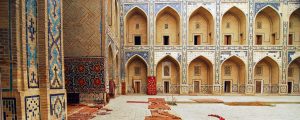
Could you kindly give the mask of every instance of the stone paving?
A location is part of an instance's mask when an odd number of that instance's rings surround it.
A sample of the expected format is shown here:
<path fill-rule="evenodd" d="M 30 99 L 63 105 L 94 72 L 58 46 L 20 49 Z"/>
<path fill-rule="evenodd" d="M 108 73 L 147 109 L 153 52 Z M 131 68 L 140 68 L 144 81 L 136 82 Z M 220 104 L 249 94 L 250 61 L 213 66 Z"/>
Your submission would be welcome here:
<path fill-rule="evenodd" d="M 219 115 L 223 117 L 227 120 L 298 120 L 300 116 L 300 104 L 293 103 L 285 104 L 277 104 L 271 107 L 269 106 L 230 106 L 222 104 L 195 103 L 192 103 L 191 99 L 214 98 L 222 100 L 225 102 L 252 102 L 256 101 L 271 102 L 300 102 L 300 96 L 174 96 L 178 102 L 178 106 L 171 106 L 171 112 L 179 116 L 184 120 L 217 120 L 216 118 L 208 117 L 209 114 L 215 114 Z M 128 95 L 124 96 L 119 96 L 116 98 L 111 100 L 109 105 L 105 106 L 114 110 L 110 114 L 106 115 L 99 115 L 94 118 L 94 120 L 144 120 L 145 116 L 149 116 L 150 112 L 148 109 L 148 104 L 144 103 L 127 103 L 127 101 L 146 101 L 150 98 L 165 98 L 166 101 L 171 101 L 173 97 L 169 96 L 163 96 L 155 95 L 157 96 L 137 95 Z"/>

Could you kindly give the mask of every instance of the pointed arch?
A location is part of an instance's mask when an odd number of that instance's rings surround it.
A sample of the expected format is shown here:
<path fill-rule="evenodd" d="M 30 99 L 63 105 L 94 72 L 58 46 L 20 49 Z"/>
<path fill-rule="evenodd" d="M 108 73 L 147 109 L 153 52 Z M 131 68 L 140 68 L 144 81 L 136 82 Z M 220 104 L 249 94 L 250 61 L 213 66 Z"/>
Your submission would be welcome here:
<path fill-rule="evenodd" d="M 136 54 L 132 56 L 127 60 L 126 64 L 125 62 L 125 67 L 127 67 L 128 63 L 133 59 L 137 57 L 141 59 L 147 66 L 148 67 L 149 67 L 147 61 L 141 56 L 137 54 Z"/>
<path fill-rule="evenodd" d="M 235 6 L 233 6 L 225 12 L 222 17 L 222 36 L 223 40 L 222 44 L 225 45 L 246 45 L 247 41 L 246 40 L 246 29 L 247 23 L 246 16 L 243 11 L 238 8 Z"/>
<path fill-rule="evenodd" d="M 176 64 L 180 66 L 180 62 L 170 55 L 165 55 L 165 56 L 159 59 L 157 63 L 157 64 L 162 61 L 162 60 L 166 58 L 170 58 L 175 61 L 176 61 Z"/>
<path fill-rule="evenodd" d="M 256 94 L 269 93 L 278 93 L 279 91 L 279 73 L 280 75 L 279 67 L 278 63 L 275 60 L 268 56 L 267 56 L 263 58 L 255 65 L 254 70 L 254 77 L 255 83 L 254 81 L 255 87 L 255 92 Z"/>
<path fill-rule="evenodd" d="M 140 56 L 139 55 L 135 55 L 128 59 L 128 60 L 125 65 L 125 71 L 126 75 L 125 79 L 126 83 L 129 87 L 127 87 L 127 92 L 132 93 L 146 93 L 147 78 L 148 72 L 148 65 L 146 61 Z"/>
<path fill-rule="evenodd" d="M 124 16 L 125 19 L 127 19 L 127 17 L 133 13 L 133 12 L 138 11 L 142 13 L 142 15 L 144 15 L 147 19 L 147 13 L 141 8 L 138 6 L 136 6 L 134 7 L 129 10 L 128 11 Z"/>
<path fill-rule="evenodd" d="M 246 77 L 246 66 L 243 60 L 236 56 L 231 56 L 231 57 L 225 60 L 221 65 L 221 79 L 224 93 L 245 93 Z"/>
<path fill-rule="evenodd" d="M 113 56 L 113 50 L 111 45 L 109 45 L 107 51 L 108 49 L 108 53 L 107 56 L 108 54 L 107 58 L 108 70 L 108 78 L 109 80 L 113 80 L 114 73 L 114 69 Z"/>
<path fill-rule="evenodd" d="M 148 20 L 147 15 L 142 9 L 137 6 L 133 8 L 125 15 L 125 41 L 125 45 L 147 45 L 148 43 Z"/>
<path fill-rule="evenodd" d="M 213 91 L 213 70 L 213 65 L 211 61 L 205 57 L 203 56 L 199 56 L 194 59 L 188 64 L 188 84 L 193 86 L 193 89 L 190 89 L 189 92 L 198 93 L 211 94 Z"/>
<path fill-rule="evenodd" d="M 297 58 L 291 61 L 288 66 L 287 78 L 288 94 L 297 93 L 299 93 L 300 91 L 299 89 L 300 85 L 300 57 L 297 57 Z"/>
<path fill-rule="evenodd" d="M 179 94 L 180 92 L 180 84 L 181 78 L 180 69 L 180 65 L 178 61 L 169 55 L 168 55 L 159 60 L 159 61 L 156 66 L 156 75 L 158 90 L 158 92 L 163 93 L 172 93 Z"/>
<path fill-rule="evenodd" d="M 189 30 L 189 45 L 213 45 L 214 43 L 214 19 L 210 11 L 204 8 L 204 7 L 200 7 L 193 11 L 189 18 L 189 26 L 188 32 Z"/>
<path fill-rule="evenodd" d="M 288 44 L 289 45 L 300 45 L 300 40 L 299 42 L 300 36 L 300 8 L 297 9 L 290 14 L 289 21 L 289 29 L 288 42 L 287 40 Z"/>
<path fill-rule="evenodd" d="M 156 20 L 156 39 L 155 44 L 158 45 L 179 45 L 181 44 L 180 37 L 181 36 L 180 31 L 180 17 L 176 10 L 169 6 L 168 6 L 159 11 L 158 13 L 155 20 Z"/>
<path fill-rule="evenodd" d="M 271 6 L 266 6 L 257 13 L 255 17 L 255 25 L 254 23 L 255 33 L 254 39 L 255 41 L 255 45 L 278 45 L 281 43 L 280 38 L 280 25 L 281 21 L 280 14 Z"/>

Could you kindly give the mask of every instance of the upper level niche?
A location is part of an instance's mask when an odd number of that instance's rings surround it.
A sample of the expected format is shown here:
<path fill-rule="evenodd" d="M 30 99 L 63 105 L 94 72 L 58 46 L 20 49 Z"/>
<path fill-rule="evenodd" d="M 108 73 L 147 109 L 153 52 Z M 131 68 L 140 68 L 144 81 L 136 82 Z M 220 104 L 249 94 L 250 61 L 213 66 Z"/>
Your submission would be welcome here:
<path fill-rule="evenodd" d="M 279 14 L 271 7 L 269 6 L 259 11 L 261 12 L 257 13 L 255 20 L 255 27 L 254 25 L 255 30 L 254 43 L 256 45 L 278 45 L 281 43 L 280 40 L 280 18 Z"/>
<path fill-rule="evenodd" d="M 125 29 L 126 27 L 125 34 L 125 45 L 129 46 L 138 45 L 146 45 L 148 44 L 147 35 L 148 31 L 147 20 L 147 16 L 144 11 L 137 7 L 136 7 L 130 11 L 126 16 L 126 20 Z"/>
<path fill-rule="evenodd" d="M 170 7 L 166 7 L 157 14 L 156 21 L 156 45 L 179 45 L 181 44 L 180 39 L 180 19 L 179 15 L 174 9 Z"/>
<path fill-rule="evenodd" d="M 246 17 L 244 13 L 238 8 L 237 7 L 233 7 L 227 11 L 223 16 L 222 21 L 222 35 L 223 39 L 222 40 L 221 45 L 246 45 Z"/>
<path fill-rule="evenodd" d="M 191 15 L 189 19 L 189 29 L 188 27 L 189 32 L 188 45 L 213 45 L 214 43 L 214 22 L 212 14 L 206 9 L 202 7 L 196 9 Z"/>
<path fill-rule="evenodd" d="M 288 41 L 288 45 L 300 45 L 300 8 L 297 9 L 297 10 L 292 13 L 289 19 L 289 30 Z"/>

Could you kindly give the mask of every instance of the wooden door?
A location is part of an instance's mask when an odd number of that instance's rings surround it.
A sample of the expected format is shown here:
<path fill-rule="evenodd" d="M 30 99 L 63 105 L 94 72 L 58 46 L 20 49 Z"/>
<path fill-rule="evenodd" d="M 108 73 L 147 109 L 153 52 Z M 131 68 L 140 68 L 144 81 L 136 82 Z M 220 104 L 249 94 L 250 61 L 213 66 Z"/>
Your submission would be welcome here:
<path fill-rule="evenodd" d="M 140 82 L 138 81 L 136 82 L 135 83 L 135 93 L 140 93 L 140 89 L 141 85 L 140 87 Z"/>
<path fill-rule="evenodd" d="M 288 46 L 289 45 L 293 45 L 293 34 L 289 34 Z"/>
<path fill-rule="evenodd" d="M 256 35 L 256 45 L 262 45 L 262 35 Z"/>
<path fill-rule="evenodd" d="M 256 81 L 256 93 L 262 93 L 262 88 L 261 90 L 262 86 L 262 82 L 260 81 Z"/>
<path fill-rule="evenodd" d="M 200 84 L 199 81 L 194 81 L 194 93 L 199 93 L 200 88 Z"/>
<path fill-rule="evenodd" d="M 166 81 L 164 83 L 164 91 L 165 93 L 169 93 L 169 83 L 170 82 Z"/>
<path fill-rule="evenodd" d="M 224 45 L 231 45 L 231 35 L 225 35 L 225 40 L 224 43 L 225 41 Z"/>

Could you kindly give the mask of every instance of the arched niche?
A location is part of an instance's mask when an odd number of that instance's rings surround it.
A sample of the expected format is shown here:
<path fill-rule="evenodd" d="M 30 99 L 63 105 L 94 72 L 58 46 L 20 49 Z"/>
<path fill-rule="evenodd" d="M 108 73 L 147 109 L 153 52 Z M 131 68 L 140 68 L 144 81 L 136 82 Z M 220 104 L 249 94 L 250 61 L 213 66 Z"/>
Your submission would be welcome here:
<path fill-rule="evenodd" d="M 223 45 L 246 45 L 246 17 L 244 13 L 238 8 L 237 7 L 233 7 L 230 9 L 223 15 L 222 20 L 222 37 L 223 42 L 220 43 Z"/>
<path fill-rule="evenodd" d="M 191 61 L 188 67 L 188 84 L 193 86 L 193 89 L 190 89 L 190 93 L 194 93 L 211 94 L 213 91 L 213 64 L 206 58 L 202 56 L 200 56 Z"/>
<path fill-rule="evenodd" d="M 300 78 L 300 57 L 298 57 L 298 58 L 294 60 L 289 64 L 288 69 L 288 76 L 287 74 L 288 78 L 287 84 L 288 86 L 288 92 L 289 94 L 294 93 L 299 93 L 300 91 L 299 92 Z"/>
<path fill-rule="evenodd" d="M 257 45 L 278 45 L 281 43 L 280 38 L 280 17 L 279 15 L 272 7 L 268 6 L 257 13 L 255 20 L 255 24 L 254 29 L 255 27 L 254 44 Z"/>
<path fill-rule="evenodd" d="M 189 19 L 189 35 L 188 44 L 191 45 L 213 45 L 214 43 L 214 22 L 212 14 L 206 9 L 202 7 L 201 7 L 197 9 L 191 14 L 191 15 Z"/>
<path fill-rule="evenodd" d="M 165 57 L 159 61 L 156 67 L 156 72 L 157 86 L 160 86 L 160 88 L 158 92 L 166 93 L 179 94 L 180 92 L 180 65 L 177 60 L 170 56 L 167 56 Z"/>
<path fill-rule="evenodd" d="M 125 26 L 126 30 L 125 35 L 125 45 L 131 46 L 134 45 L 146 45 L 148 44 L 147 35 L 148 31 L 147 20 L 147 16 L 140 8 L 136 7 L 135 6 L 126 16 L 126 22 Z"/>
<path fill-rule="evenodd" d="M 128 85 L 127 92 L 130 93 L 141 93 L 145 94 L 146 93 L 147 79 L 147 64 L 140 56 L 136 55 L 137 56 L 134 56 L 130 59 L 129 60 L 126 65 L 126 84 Z"/>
<path fill-rule="evenodd" d="M 298 9 L 294 11 L 291 15 L 289 19 L 289 32 L 288 41 L 288 45 L 300 45 L 300 8 L 298 8 Z"/>
<path fill-rule="evenodd" d="M 279 91 L 279 67 L 277 63 L 271 58 L 270 57 L 266 57 L 262 59 L 255 65 L 254 74 L 254 78 L 255 92 L 256 94 L 269 93 L 278 93 Z"/>
<path fill-rule="evenodd" d="M 169 7 L 166 7 L 157 14 L 156 19 L 156 37 L 155 44 L 158 45 L 179 45 L 181 44 L 180 39 L 180 17 L 178 13 L 172 8 L 168 6 Z"/>
<path fill-rule="evenodd" d="M 245 93 L 246 76 L 246 72 L 245 63 L 239 58 L 235 56 L 232 56 L 223 62 L 221 68 L 221 79 L 223 88 L 222 92 L 225 93 Z"/>

